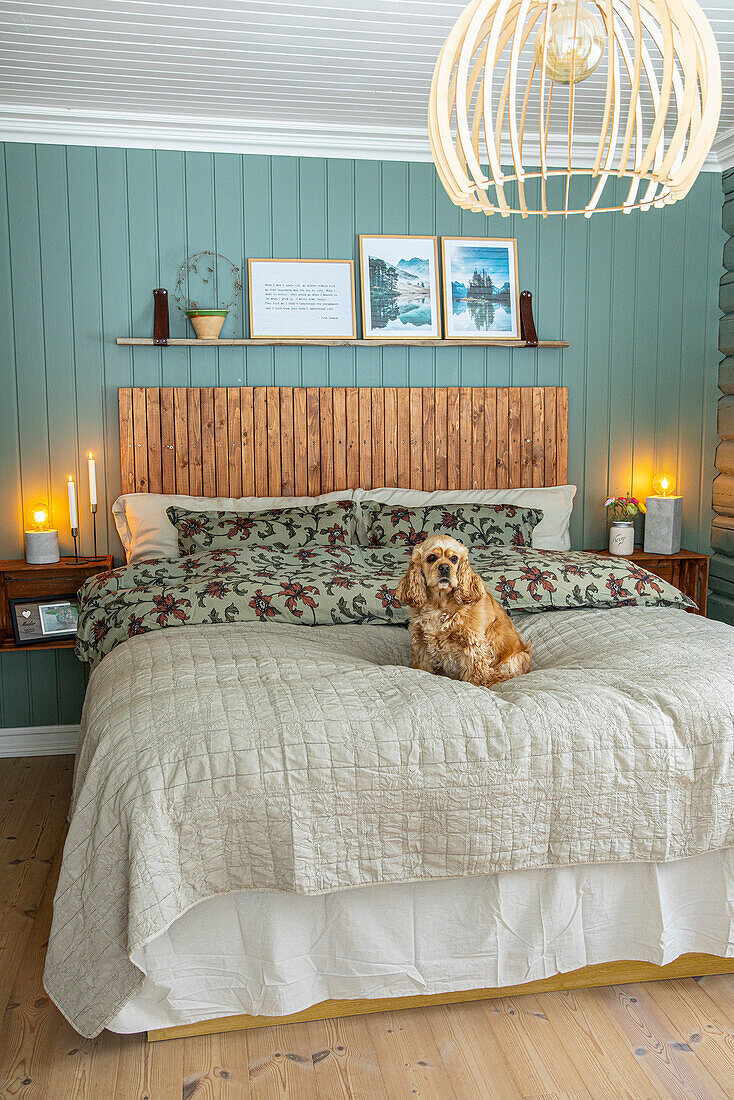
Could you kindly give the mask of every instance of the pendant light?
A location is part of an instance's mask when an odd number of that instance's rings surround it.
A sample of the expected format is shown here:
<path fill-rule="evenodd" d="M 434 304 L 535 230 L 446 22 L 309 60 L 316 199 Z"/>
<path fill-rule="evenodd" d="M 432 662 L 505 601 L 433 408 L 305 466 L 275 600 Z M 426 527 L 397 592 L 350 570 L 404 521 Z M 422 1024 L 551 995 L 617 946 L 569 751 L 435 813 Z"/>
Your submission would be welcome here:
<path fill-rule="evenodd" d="M 673 203 L 685 196 L 703 166 L 715 136 L 721 108 L 721 67 L 711 26 L 695 0 L 473 0 L 458 19 L 443 46 L 434 71 L 429 104 L 429 136 L 437 171 L 451 200 L 463 209 L 502 214 L 539 215 L 644 210 Z M 564 177 L 561 204 L 549 205 L 548 179 Z M 610 176 L 631 180 L 623 201 L 611 197 Z M 575 179 L 590 175 L 595 184 L 580 186 Z"/>

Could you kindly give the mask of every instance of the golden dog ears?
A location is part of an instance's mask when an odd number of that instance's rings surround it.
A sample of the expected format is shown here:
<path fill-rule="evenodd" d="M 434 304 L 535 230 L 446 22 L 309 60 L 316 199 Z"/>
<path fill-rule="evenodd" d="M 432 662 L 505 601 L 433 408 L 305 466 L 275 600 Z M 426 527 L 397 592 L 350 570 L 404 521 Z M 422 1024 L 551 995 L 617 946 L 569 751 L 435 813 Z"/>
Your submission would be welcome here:
<path fill-rule="evenodd" d="M 397 598 L 406 606 L 416 609 L 424 607 L 427 601 L 427 589 L 420 562 L 421 558 L 420 550 L 416 549 L 411 556 L 410 562 L 406 573 L 399 583 L 396 592 Z"/>
<path fill-rule="evenodd" d="M 460 563 L 457 572 L 457 586 L 455 591 L 457 598 L 466 604 L 476 603 L 485 597 L 486 590 L 483 582 L 472 569 L 466 556 Z"/>

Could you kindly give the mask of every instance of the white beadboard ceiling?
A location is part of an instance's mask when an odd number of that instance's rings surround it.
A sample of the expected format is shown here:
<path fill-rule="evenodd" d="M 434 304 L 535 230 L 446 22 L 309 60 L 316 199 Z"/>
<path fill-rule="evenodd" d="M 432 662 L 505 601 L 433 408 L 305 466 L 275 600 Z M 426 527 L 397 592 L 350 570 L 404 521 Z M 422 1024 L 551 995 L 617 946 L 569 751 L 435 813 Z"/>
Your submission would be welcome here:
<path fill-rule="evenodd" d="M 467 0 L 208 0 L 204 3 L 164 0 L 0 0 L 0 139 L 85 144 L 412 159 L 427 159 L 426 109 L 431 76 L 440 45 Z M 712 23 L 722 59 L 724 100 L 719 133 L 708 166 L 714 170 L 734 166 L 734 0 L 704 0 L 702 6 Z M 593 137 L 595 115 L 603 108 L 605 79 L 600 72 L 584 84 L 584 103 L 577 99 L 577 122 L 582 148 L 584 129 Z"/>

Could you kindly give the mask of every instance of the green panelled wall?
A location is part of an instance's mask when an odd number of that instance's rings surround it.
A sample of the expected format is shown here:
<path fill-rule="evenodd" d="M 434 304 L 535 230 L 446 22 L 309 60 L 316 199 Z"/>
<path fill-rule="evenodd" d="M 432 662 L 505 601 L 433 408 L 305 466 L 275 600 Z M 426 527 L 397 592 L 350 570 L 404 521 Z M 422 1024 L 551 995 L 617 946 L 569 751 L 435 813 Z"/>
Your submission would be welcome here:
<path fill-rule="evenodd" d="M 724 204 L 722 211 L 722 226 L 728 237 L 723 256 L 725 270 L 720 283 L 719 303 L 722 314 L 719 327 L 719 349 L 725 358 L 721 361 L 719 369 L 719 387 L 721 394 L 718 404 L 718 434 L 721 440 L 716 453 L 716 465 L 718 472 L 713 488 L 713 506 L 717 515 L 712 525 L 711 540 L 715 552 L 711 560 L 709 611 L 710 616 L 734 625 L 734 170 L 723 175 Z"/>
<path fill-rule="evenodd" d="M 709 550 L 717 390 L 717 287 L 723 242 L 720 175 L 704 173 L 685 201 L 663 211 L 575 218 L 491 218 L 459 211 L 446 197 L 430 164 L 9 144 L 0 147 L 0 471 L 0 557 L 22 556 L 22 505 L 49 496 L 65 553 L 71 549 L 64 495 L 67 473 L 76 473 L 80 486 L 82 551 L 91 550 L 84 458 L 90 449 L 96 452 L 100 482 L 100 544 L 120 553 L 108 510 L 119 490 L 117 388 L 132 385 L 290 384 L 379 385 L 568 385 L 570 402 L 569 477 L 580 486 L 572 527 L 574 547 L 602 545 L 606 534 L 602 502 L 608 491 L 648 492 L 654 467 L 674 469 L 685 500 L 684 544 Z M 126 348 L 115 345 L 116 336 L 152 333 L 152 288 L 173 287 L 180 262 L 195 251 L 214 247 L 240 264 L 249 256 L 357 257 L 357 233 L 517 236 L 521 287 L 533 290 L 540 336 L 571 341 L 566 351 L 464 348 Z M 71 652 L 7 653 L 0 658 L 0 727 L 77 721 L 85 679 Z M 243 335 L 244 308 L 240 308 L 221 335 Z M 186 318 L 172 310 L 172 337 L 186 334 Z"/>

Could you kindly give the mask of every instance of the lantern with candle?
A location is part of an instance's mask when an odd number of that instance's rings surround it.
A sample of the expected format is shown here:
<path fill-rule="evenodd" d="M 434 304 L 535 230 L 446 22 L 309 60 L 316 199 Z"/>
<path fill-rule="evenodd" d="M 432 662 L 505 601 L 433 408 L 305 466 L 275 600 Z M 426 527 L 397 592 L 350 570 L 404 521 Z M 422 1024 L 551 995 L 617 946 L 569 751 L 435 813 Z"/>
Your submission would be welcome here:
<path fill-rule="evenodd" d="M 646 498 L 647 511 L 644 546 L 645 552 L 670 555 L 675 554 L 680 550 L 682 521 L 682 497 L 674 494 L 674 478 L 668 473 L 660 473 L 653 478 L 653 489 L 655 494 Z"/>
<path fill-rule="evenodd" d="M 25 537 L 25 556 L 27 564 L 49 564 L 58 562 L 60 557 L 59 550 L 58 532 L 51 527 L 51 520 L 49 508 L 45 503 L 36 503 L 27 510 Z"/>

